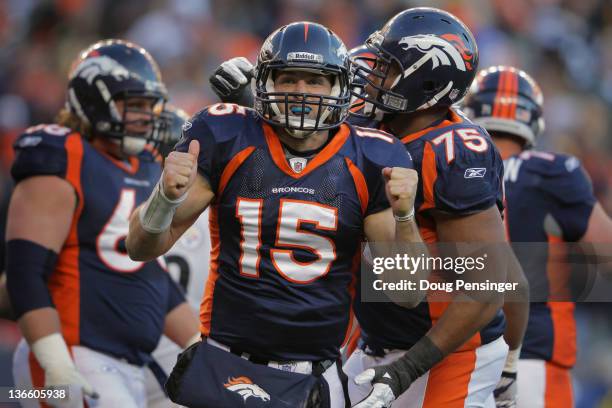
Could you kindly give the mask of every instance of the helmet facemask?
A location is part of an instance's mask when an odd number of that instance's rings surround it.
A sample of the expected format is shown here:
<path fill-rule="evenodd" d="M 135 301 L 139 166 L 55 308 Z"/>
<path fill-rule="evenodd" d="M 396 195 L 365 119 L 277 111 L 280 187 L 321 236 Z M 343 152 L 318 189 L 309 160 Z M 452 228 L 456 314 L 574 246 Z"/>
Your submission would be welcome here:
<path fill-rule="evenodd" d="M 362 61 L 356 58 L 351 61 L 351 70 L 354 77 L 353 85 L 351 89 L 351 94 L 358 100 L 362 100 L 366 107 L 361 112 L 353 113 L 353 115 L 370 118 L 376 116 L 378 110 L 384 113 L 398 113 L 405 112 L 408 105 L 408 99 L 399 93 L 392 91 L 399 80 L 403 78 L 400 67 L 400 72 L 392 77 L 390 75 L 391 68 L 394 63 L 401 67 L 398 61 L 375 44 L 372 38 L 376 38 L 377 33 L 374 33 L 366 43 L 369 52 L 377 58 L 371 60 L 366 64 Z"/>
<path fill-rule="evenodd" d="M 111 121 L 97 121 L 95 128 L 95 132 L 109 138 L 115 143 L 119 144 L 123 153 L 129 156 L 139 154 L 148 148 L 156 150 L 162 140 L 162 132 L 163 122 L 159 112 L 162 112 L 166 99 L 161 95 L 124 92 L 108 102 L 108 107 Z M 151 108 L 144 108 L 140 106 L 135 106 L 130 101 L 137 98 L 142 100 L 144 104 L 150 104 Z M 123 101 L 123 111 L 118 110 L 117 101 Z"/>
<path fill-rule="evenodd" d="M 347 118 L 350 99 L 349 85 L 346 76 L 334 70 L 324 70 L 310 67 L 306 65 L 275 67 L 271 65 L 257 74 L 255 86 L 255 107 L 262 112 L 262 117 L 268 122 L 276 126 L 281 127 L 290 135 L 295 138 L 304 139 L 319 131 L 336 128 Z M 322 94 L 291 92 L 281 92 L 277 91 L 274 84 L 276 76 L 284 70 L 303 72 L 308 72 L 319 75 L 332 75 L 332 86 L 329 94 Z"/>

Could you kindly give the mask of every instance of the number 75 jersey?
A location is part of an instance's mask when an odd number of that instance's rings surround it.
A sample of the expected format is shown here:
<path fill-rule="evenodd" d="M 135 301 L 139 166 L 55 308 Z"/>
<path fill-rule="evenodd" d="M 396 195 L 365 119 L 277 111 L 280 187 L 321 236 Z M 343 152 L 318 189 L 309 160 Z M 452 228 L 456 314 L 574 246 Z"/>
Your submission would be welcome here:
<path fill-rule="evenodd" d="M 176 150 L 186 151 L 191 140 L 200 141 L 199 173 L 208 180 L 215 195 L 210 211 L 210 228 L 212 249 L 210 273 L 201 309 L 202 332 L 218 341 L 249 353 L 275 360 L 317 360 L 337 357 L 349 320 L 353 287 L 356 277 L 365 217 L 389 208 L 381 172 L 384 167 L 412 167 L 411 159 L 400 142 L 384 132 L 342 125 L 325 147 L 306 163 L 289 165 L 280 141 L 273 128 L 258 118 L 254 111 L 237 105 L 217 104 L 199 113 L 184 126 L 184 135 Z"/>

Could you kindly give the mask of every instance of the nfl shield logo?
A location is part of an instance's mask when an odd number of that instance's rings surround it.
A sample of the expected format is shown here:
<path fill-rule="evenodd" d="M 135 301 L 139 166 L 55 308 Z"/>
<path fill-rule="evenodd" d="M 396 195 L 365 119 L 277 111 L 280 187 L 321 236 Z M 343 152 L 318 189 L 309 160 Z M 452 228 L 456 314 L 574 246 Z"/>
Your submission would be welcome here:
<path fill-rule="evenodd" d="M 301 173 L 305 167 L 307 163 L 307 159 L 298 157 L 293 158 L 289 159 L 289 162 L 293 170 L 297 173 Z"/>

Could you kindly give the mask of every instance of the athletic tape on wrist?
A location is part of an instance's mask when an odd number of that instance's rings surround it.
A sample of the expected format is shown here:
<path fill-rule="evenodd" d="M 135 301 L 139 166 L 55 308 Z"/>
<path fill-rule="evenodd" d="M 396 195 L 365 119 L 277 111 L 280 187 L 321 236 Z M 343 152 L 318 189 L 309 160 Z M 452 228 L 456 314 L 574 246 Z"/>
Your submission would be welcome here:
<path fill-rule="evenodd" d="M 158 182 L 151 195 L 140 212 L 139 216 L 142 228 L 146 231 L 152 234 L 158 234 L 167 230 L 170 226 L 174 215 L 177 209 L 187 197 L 187 193 L 175 200 L 171 200 L 164 195 L 163 191 L 163 179 Z"/>
<path fill-rule="evenodd" d="M 503 371 L 505 372 L 512 373 L 516 373 L 518 370 L 518 362 L 520 355 L 521 350 L 521 346 L 519 346 L 519 347 L 513 350 L 509 350 L 505 365 Z"/>
<path fill-rule="evenodd" d="M 53 333 L 35 341 L 31 345 L 31 349 L 41 367 L 46 371 L 52 367 L 74 367 L 74 365 L 67 344 L 60 333 Z"/>

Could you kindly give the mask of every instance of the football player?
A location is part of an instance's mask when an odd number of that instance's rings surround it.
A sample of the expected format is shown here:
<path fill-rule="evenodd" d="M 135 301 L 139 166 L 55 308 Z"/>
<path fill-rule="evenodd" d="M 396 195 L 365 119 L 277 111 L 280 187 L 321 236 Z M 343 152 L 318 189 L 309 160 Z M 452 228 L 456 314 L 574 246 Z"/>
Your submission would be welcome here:
<path fill-rule="evenodd" d="M 544 129 L 542 92 L 532 77 L 522 70 L 506 66 L 486 68 L 479 73 L 465 102 L 465 110 L 472 120 L 487 129 L 505 161 L 506 221 L 509 237 L 512 242 L 550 242 L 549 253 L 542 256 L 519 256 L 531 284 L 532 296 L 537 301 L 531 304 L 527 329 L 518 363 L 518 407 L 574 407 L 570 370 L 576 362 L 576 327 L 574 317 L 574 304 L 570 302 L 540 301 L 549 297 L 556 279 L 563 278 L 561 268 L 557 268 L 555 276 L 547 274 L 548 258 L 555 249 L 555 243 L 568 242 L 612 243 L 612 222 L 593 195 L 591 182 L 577 159 L 570 155 L 533 150 L 537 139 Z M 499 406 L 511 406 L 517 386 L 511 387 L 507 379 L 505 390 L 495 395 Z"/>
<path fill-rule="evenodd" d="M 166 91 L 156 64 L 147 51 L 134 44 L 120 40 L 105 40 L 96 43 L 81 53 L 70 70 L 66 108 L 60 112 L 57 123 L 32 127 L 15 141 L 16 158 L 11 170 L 16 186 L 11 198 L 7 230 L 7 271 L 10 300 L 25 339 L 17 348 L 14 359 L 14 379 L 17 388 L 71 386 L 70 401 L 61 401 L 62 406 L 83 407 L 83 393 L 89 402 L 101 407 L 145 407 L 144 368 L 162 333 L 185 348 L 197 333 L 197 319 L 179 289 L 166 272 L 163 259 L 141 262 L 131 260 L 124 249 L 130 212 L 148 197 L 162 170 L 148 150 L 159 143 L 159 116 L 153 112 L 166 100 Z M 24 407 L 40 406 L 35 399 L 21 400 Z"/>
<path fill-rule="evenodd" d="M 354 94 L 365 108 L 353 114 L 351 121 L 390 132 L 403 142 L 413 158 L 420 176 L 415 208 L 422 236 L 428 242 L 456 242 L 499 243 L 497 257 L 488 257 L 489 265 L 512 265 L 512 278 L 524 292 L 526 283 L 519 266 L 508 248 L 501 248 L 506 239 L 501 218 L 502 202 L 502 161 L 488 134 L 451 107 L 465 95 L 476 73 L 478 61 L 477 45 L 469 29 L 452 14 L 433 8 L 412 8 L 399 13 L 380 30 L 371 35 L 366 44 L 367 50 L 356 49 L 359 60 L 354 65 Z M 460 405 L 494 406 L 493 392 L 503 369 L 508 347 L 503 338 L 504 318 L 500 310 L 504 297 L 494 296 L 486 302 L 453 301 L 448 305 L 441 302 L 423 302 L 413 310 L 407 310 L 392 303 L 355 302 L 355 309 L 361 328 L 361 345 L 344 367 L 349 377 L 355 377 L 367 368 L 384 365 L 357 378 L 361 385 L 349 382 L 352 402 L 361 401 L 371 391 L 370 380 L 379 383 L 359 407 L 386 406 L 401 395 L 395 404 L 404 407 L 442 407 Z M 231 87 L 222 92 L 215 90 L 215 82 L 211 80 L 215 93 L 235 98 L 240 89 L 238 80 L 229 81 Z M 505 281 L 505 269 L 490 266 L 491 280 Z"/>
<path fill-rule="evenodd" d="M 269 36 L 262 46 L 255 71 L 255 109 L 224 103 L 213 105 L 196 114 L 185 126 L 179 146 L 167 158 L 161 180 L 148 201 L 133 214 L 126 246 L 133 259 L 148 260 L 165 253 L 210 203 L 210 226 L 212 246 L 211 269 L 201 310 L 201 329 L 206 341 L 182 354 L 166 387 L 178 404 L 198 400 L 204 406 L 237 406 L 250 396 L 279 404 L 279 394 L 287 406 L 302 406 L 306 397 L 328 399 L 331 407 L 347 407 L 342 371 L 338 364 L 339 348 L 347 332 L 362 235 L 376 242 L 421 242 L 412 214 L 416 177 L 410 158 L 399 141 L 383 131 L 353 127 L 344 123 L 350 103 L 348 50 L 332 31 L 316 23 L 298 22 L 280 28 Z"/>
<path fill-rule="evenodd" d="M 210 256 L 210 241 L 208 227 L 208 210 L 206 210 L 193 225 L 164 256 L 168 271 L 171 276 L 184 292 L 191 307 L 195 310 L 199 309 L 205 283 L 207 279 Z M 153 362 L 149 364 L 146 381 L 147 395 L 147 408 L 166 408 L 174 405 L 166 396 L 163 386 L 177 359 L 177 355 L 182 351 L 180 347 L 165 336 L 163 336 L 153 354 Z M 167 104 L 162 115 L 164 120 L 162 142 L 158 149 L 162 157 L 166 157 L 173 149 L 180 138 L 183 125 L 189 118 L 186 112 L 179 108 Z"/>

